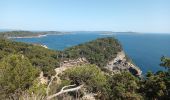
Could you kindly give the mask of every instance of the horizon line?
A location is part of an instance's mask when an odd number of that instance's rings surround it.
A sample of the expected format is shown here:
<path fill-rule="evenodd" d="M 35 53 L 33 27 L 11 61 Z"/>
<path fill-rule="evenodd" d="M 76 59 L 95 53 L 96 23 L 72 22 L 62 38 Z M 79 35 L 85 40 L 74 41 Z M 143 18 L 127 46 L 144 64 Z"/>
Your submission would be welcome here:
<path fill-rule="evenodd" d="M 38 32 L 51 32 L 49 31 L 58 32 L 105 32 L 120 33 L 130 33 L 145 34 L 170 34 L 170 32 L 144 32 L 130 31 L 119 31 L 105 30 L 36 30 L 32 29 L 34 30 L 24 29 L 7 29 L 3 28 L 5 29 L 0 29 L 0 32 L 4 32 L 17 31 L 23 31 Z"/>

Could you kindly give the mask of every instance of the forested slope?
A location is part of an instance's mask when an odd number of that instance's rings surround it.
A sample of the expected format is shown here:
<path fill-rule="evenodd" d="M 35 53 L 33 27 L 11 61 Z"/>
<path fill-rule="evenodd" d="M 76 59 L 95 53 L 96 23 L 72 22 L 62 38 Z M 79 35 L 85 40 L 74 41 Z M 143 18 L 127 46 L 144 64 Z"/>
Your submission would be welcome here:
<path fill-rule="evenodd" d="M 85 43 L 69 48 L 67 48 L 64 52 L 68 58 L 74 58 L 85 57 L 91 64 L 95 64 L 99 66 L 100 67 L 101 67 L 105 66 L 107 62 L 115 58 L 118 52 L 122 51 L 122 48 L 120 44 L 116 39 L 112 37 L 107 37 L 109 38 L 103 38 L 95 40 Z"/>
<path fill-rule="evenodd" d="M 31 44 L 22 43 L 20 42 L 16 42 L 4 39 L 0 39 L 0 59 L 1 59 L 9 55 L 14 54 L 22 54 L 27 57 L 28 57 L 28 58 L 32 64 L 32 65 L 37 67 L 41 69 L 41 70 L 45 72 L 43 73 L 54 74 L 54 68 L 59 66 L 58 59 L 55 57 L 60 53 L 57 51 L 55 51 L 47 49 L 43 47 Z"/>
<path fill-rule="evenodd" d="M 85 57 L 91 64 L 95 64 L 101 67 L 105 66 L 108 61 L 116 57 L 117 53 L 121 51 L 122 49 L 121 45 L 120 44 L 116 39 L 110 37 L 108 38 L 103 38 L 92 41 L 69 48 L 63 51 L 56 51 L 44 48 L 43 47 L 32 44 L 29 44 L 18 42 L 13 41 L 5 39 L 0 39 L 0 59 L 7 56 L 7 55 L 14 54 L 22 54 L 28 58 L 34 67 L 35 66 L 36 66 L 40 68 L 44 73 L 49 75 L 54 74 L 54 68 L 59 67 L 60 62 L 66 60 L 70 59 L 74 59 L 82 57 Z"/>
<path fill-rule="evenodd" d="M 168 100 L 170 96 L 170 58 L 164 57 L 161 58 L 161 66 L 163 66 L 169 70 L 164 71 L 160 71 L 156 73 L 148 72 L 144 78 L 135 77 L 130 73 L 126 71 L 121 71 L 120 73 L 112 74 L 106 72 L 101 69 L 111 60 L 115 58 L 118 52 L 122 51 L 122 48 L 120 44 L 116 39 L 110 37 L 108 38 L 102 38 L 72 47 L 67 49 L 63 51 L 58 51 L 50 50 L 40 46 L 32 44 L 28 44 L 9 40 L 5 39 L 0 39 L 0 98 L 3 99 L 15 98 L 15 100 L 31 100 L 36 97 L 38 100 L 63 99 L 72 99 L 83 98 L 90 95 L 90 97 L 102 100 L 109 100 L 113 99 L 118 100 Z M 90 64 L 78 65 L 65 70 L 56 77 L 55 68 L 60 67 L 60 63 L 67 61 L 71 59 L 75 59 L 79 58 L 86 58 Z M 47 84 L 41 84 L 38 77 L 41 71 L 43 71 L 45 76 L 49 76 Z M 76 90 L 68 93 L 64 91 Z"/>

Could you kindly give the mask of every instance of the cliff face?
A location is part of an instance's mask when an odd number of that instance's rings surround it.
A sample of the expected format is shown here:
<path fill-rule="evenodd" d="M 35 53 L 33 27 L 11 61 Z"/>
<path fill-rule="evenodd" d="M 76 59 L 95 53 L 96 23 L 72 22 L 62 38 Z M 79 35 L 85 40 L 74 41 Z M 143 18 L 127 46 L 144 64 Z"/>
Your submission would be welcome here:
<path fill-rule="evenodd" d="M 121 71 L 128 71 L 132 73 L 133 75 L 140 76 L 142 73 L 142 71 L 136 66 L 129 61 L 128 61 L 124 52 L 125 51 L 120 51 L 122 52 L 118 52 L 117 55 L 113 60 L 109 61 L 105 67 L 107 69 L 113 72 L 113 73 L 117 73 Z"/>

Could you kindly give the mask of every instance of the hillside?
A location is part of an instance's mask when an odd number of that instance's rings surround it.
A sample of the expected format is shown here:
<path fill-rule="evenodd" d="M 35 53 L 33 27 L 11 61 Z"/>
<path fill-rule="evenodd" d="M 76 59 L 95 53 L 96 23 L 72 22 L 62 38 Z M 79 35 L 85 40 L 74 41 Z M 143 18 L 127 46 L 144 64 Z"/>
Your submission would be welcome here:
<path fill-rule="evenodd" d="M 111 60 L 116 57 L 117 53 L 121 51 L 122 49 L 121 45 L 120 44 L 117 40 L 112 37 L 107 37 L 109 38 L 103 38 L 95 40 L 85 43 L 69 48 L 68 48 L 64 50 L 64 54 L 66 54 L 66 57 L 73 59 L 81 57 L 85 57 L 90 63 L 98 65 L 100 67 L 104 67 L 109 60 Z"/>
<path fill-rule="evenodd" d="M 124 52 L 120 44 L 117 40 L 112 37 L 106 38 L 101 38 L 68 48 L 62 51 L 56 51 L 48 49 L 38 45 L 22 43 L 13 41 L 6 39 L 0 39 L 0 91 L 0 97 L 3 99 L 11 98 L 15 98 L 15 100 L 21 100 L 27 98 L 26 100 L 31 100 L 34 98 L 38 98 L 35 100 L 50 100 L 54 98 L 59 99 L 74 99 L 78 98 L 84 100 L 88 99 L 93 100 L 98 99 L 103 100 L 118 99 L 122 100 L 131 99 L 137 100 L 144 99 L 153 99 L 157 98 L 168 99 L 169 97 L 168 93 L 169 83 L 169 74 L 168 72 L 148 73 L 145 78 L 141 79 L 135 76 L 141 75 L 140 69 L 134 65 L 132 61 L 130 61 Z M 162 61 L 161 65 L 169 69 L 169 58 L 162 57 L 161 61 Z"/>
<path fill-rule="evenodd" d="M 52 75 L 51 74 L 55 72 L 51 70 L 54 70 L 54 68 L 59 67 L 60 63 L 64 61 L 64 60 L 75 59 L 83 57 L 87 59 L 91 64 L 94 64 L 100 67 L 100 68 L 104 68 L 106 66 L 108 62 L 112 60 L 117 56 L 118 52 L 122 52 L 122 48 L 120 44 L 116 39 L 110 37 L 108 38 L 103 38 L 95 40 L 82 44 L 69 48 L 68 48 L 63 51 L 56 51 L 47 49 L 33 44 L 28 44 L 19 42 L 9 41 L 11 40 L 1 39 L 0 42 L 0 50 L 1 48 L 0 55 L 0 59 L 10 54 L 15 54 L 20 53 L 28 57 L 31 62 L 33 66 L 36 66 L 40 68 L 46 74 Z"/>
<path fill-rule="evenodd" d="M 31 44 L 22 43 L 20 42 L 16 42 L 4 39 L 0 39 L 0 59 L 1 59 L 9 55 L 16 54 L 22 54 L 27 57 L 28 57 L 28 58 L 32 64 L 32 65 L 37 67 L 41 69 L 46 74 L 50 74 L 48 75 L 54 74 L 54 68 L 59 66 L 58 59 L 55 57 L 60 53 L 57 51 L 55 51 L 43 48 L 43 47 Z"/>

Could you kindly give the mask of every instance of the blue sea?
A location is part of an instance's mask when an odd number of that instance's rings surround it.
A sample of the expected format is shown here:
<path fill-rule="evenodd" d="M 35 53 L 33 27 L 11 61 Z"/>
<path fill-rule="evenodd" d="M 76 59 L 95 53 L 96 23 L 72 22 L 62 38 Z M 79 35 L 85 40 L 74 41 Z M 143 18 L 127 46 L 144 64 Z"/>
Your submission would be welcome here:
<path fill-rule="evenodd" d="M 99 38 L 106 37 L 114 37 L 119 40 L 123 47 L 126 53 L 133 61 L 143 72 L 143 74 L 144 74 L 149 71 L 155 72 L 159 70 L 163 70 L 165 69 L 159 66 L 161 56 L 169 56 L 170 58 L 170 34 L 149 34 L 151 33 L 143 34 L 125 33 L 113 34 L 109 35 L 107 34 L 103 34 L 100 32 L 73 32 L 69 34 L 59 35 L 47 35 L 46 37 L 36 38 L 18 38 L 13 40 L 22 42 L 31 43 L 37 43 L 42 44 L 48 46 L 48 48 L 55 50 L 63 50 L 66 48 L 80 44 L 86 42 Z"/>

